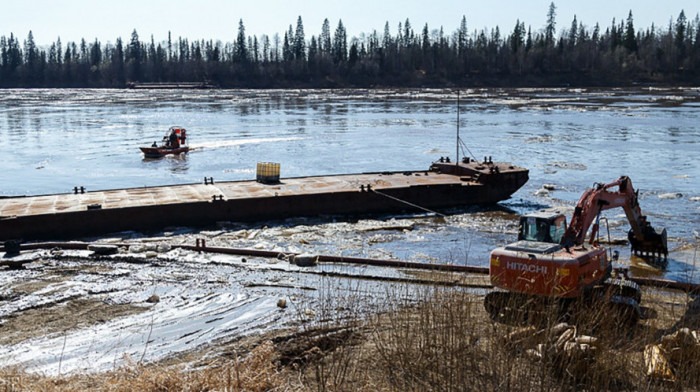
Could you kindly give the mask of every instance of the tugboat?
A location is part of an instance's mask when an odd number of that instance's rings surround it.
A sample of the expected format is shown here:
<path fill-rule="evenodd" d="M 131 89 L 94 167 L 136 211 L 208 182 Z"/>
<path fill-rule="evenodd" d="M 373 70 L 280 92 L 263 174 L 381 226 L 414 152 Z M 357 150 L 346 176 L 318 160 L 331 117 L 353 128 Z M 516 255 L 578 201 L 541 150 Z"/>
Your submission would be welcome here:
<path fill-rule="evenodd" d="M 182 153 L 187 153 L 190 149 L 188 145 L 186 145 L 186 129 L 178 126 L 172 126 L 163 138 L 162 143 L 160 146 L 155 142 L 149 147 L 140 147 L 141 150 L 146 158 L 159 158 L 169 154 L 176 155 Z"/>

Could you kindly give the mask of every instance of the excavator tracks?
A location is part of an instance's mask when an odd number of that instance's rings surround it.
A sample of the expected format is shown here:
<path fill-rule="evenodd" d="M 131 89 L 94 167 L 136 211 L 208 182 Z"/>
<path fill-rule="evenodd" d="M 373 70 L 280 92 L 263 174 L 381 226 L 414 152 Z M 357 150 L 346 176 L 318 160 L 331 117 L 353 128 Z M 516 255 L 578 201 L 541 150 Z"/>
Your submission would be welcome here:
<path fill-rule="evenodd" d="M 551 317 L 561 317 L 564 313 L 569 301 L 553 297 L 543 297 L 520 293 L 511 292 L 500 290 L 494 290 L 486 295 L 484 301 L 485 308 L 492 320 L 508 324 L 536 324 Z"/>
<path fill-rule="evenodd" d="M 617 324 L 628 326 L 634 325 L 641 317 L 640 303 L 642 294 L 639 285 L 630 280 L 617 278 L 609 278 L 585 293 L 581 298 L 572 299 L 538 296 L 501 290 L 495 290 L 487 294 L 484 299 L 484 306 L 492 320 L 508 324 L 535 324 L 539 322 L 549 320 L 553 317 L 564 320 L 577 319 L 590 321 L 606 318 Z"/>
<path fill-rule="evenodd" d="M 594 289 L 593 294 L 594 294 L 593 301 L 599 300 L 609 313 L 615 317 L 616 323 L 627 326 L 634 325 L 638 322 L 641 317 L 641 310 L 640 306 L 642 293 L 638 284 L 626 279 L 614 278 L 610 278 Z"/>

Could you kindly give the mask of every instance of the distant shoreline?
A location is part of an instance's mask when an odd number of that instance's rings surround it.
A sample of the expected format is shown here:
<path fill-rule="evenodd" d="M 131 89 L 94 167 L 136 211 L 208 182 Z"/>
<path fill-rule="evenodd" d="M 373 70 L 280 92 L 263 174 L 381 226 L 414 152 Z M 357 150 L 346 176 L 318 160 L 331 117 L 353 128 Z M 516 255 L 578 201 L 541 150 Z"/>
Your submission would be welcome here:
<path fill-rule="evenodd" d="M 588 27 L 573 20 L 570 28 L 556 34 L 555 5 L 551 4 L 546 29 L 535 31 L 519 22 L 510 30 L 469 30 L 464 16 L 458 29 L 451 33 L 442 30 L 414 29 L 407 20 L 394 36 L 386 25 L 384 32 L 349 38 L 341 20 L 332 34 L 326 19 L 321 35 L 306 37 L 301 19 L 282 36 L 247 36 L 241 19 L 237 38 L 232 42 L 208 40 L 169 39 L 163 42 L 141 41 L 135 29 L 128 40 L 117 39 L 115 43 L 87 42 L 61 42 L 60 38 L 46 48 L 36 45 L 31 30 L 24 40 L 12 35 L 0 37 L 0 88 L 123 88 L 133 83 L 177 84 L 192 83 L 222 88 L 276 89 L 293 88 L 401 88 L 500 87 L 615 87 L 641 85 L 682 85 L 700 86 L 700 19 L 688 20 L 683 12 L 666 28 L 635 28 L 631 11 L 626 20 L 603 26 Z"/>

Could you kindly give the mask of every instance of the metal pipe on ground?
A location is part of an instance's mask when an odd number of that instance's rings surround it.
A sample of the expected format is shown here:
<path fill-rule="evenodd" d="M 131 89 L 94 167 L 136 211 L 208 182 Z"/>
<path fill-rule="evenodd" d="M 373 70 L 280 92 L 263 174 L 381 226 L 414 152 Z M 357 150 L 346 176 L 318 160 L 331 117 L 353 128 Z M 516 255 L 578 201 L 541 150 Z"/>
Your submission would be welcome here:
<path fill-rule="evenodd" d="M 318 262 L 341 263 L 399 268 L 406 268 L 447 272 L 455 272 L 481 274 L 489 274 L 489 268 L 485 267 L 444 264 L 435 264 L 394 260 L 366 258 L 324 255 L 318 255 Z M 210 247 L 206 245 L 205 240 L 197 239 L 196 245 L 176 245 L 172 247 L 194 251 L 256 257 L 276 258 L 294 256 L 299 254 L 281 252 L 239 248 Z M 668 280 L 637 277 L 626 277 L 630 280 L 642 286 L 676 290 L 694 294 L 700 294 L 700 284 L 688 282 L 681 282 Z M 21 250 L 29 250 L 57 248 L 75 250 L 87 250 L 89 244 L 82 242 L 43 242 L 37 243 L 20 244 Z M 115 246 L 127 246 L 132 245 L 127 243 L 116 243 Z M 4 252 L 5 248 L 3 244 L 0 250 Z M 624 273 L 623 268 L 619 271 Z"/>
<path fill-rule="evenodd" d="M 329 262 L 389 267 L 406 268 L 450 272 L 460 272 L 469 273 L 488 274 L 488 267 L 466 266 L 423 263 L 394 260 L 351 257 L 324 255 L 318 255 L 318 262 Z M 199 246 L 178 245 L 177 247 L 188 250 L 237 255 L 279 258 L 281 256 L 293 256 L 299 254 L 293 253 L 285 253 L 270 251 L 247 249 Z"/>

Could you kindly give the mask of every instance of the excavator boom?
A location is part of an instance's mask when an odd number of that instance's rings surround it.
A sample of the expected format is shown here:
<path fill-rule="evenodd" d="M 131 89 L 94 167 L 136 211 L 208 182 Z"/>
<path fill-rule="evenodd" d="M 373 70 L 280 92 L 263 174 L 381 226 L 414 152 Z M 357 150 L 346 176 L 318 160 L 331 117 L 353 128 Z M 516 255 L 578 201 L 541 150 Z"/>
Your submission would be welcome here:
<path fill-rule="evenodd" d="M 667 257 L 668 250 L 667 245 L 666 231 L 664 228 L 660 234 L 653 228 L 641 211 L 638 200 L 638 194 L 634 189 L 628 176 L 622 176 L 616 181 L 606 184 L 598 184 L 584 193 L 577 204 L 571 221 L 560 243 L 566 247 L 583 245 L 589 227 L 593 224 L 593 228 L 590 238 L 590 244 L 595 241 L 598 225 L 593 223 L 602 211 L 619 207 L 623 208 L 631 227 L 628 236 L 634 253 L 643 253 Z M 617 187 L 616 191 L 611 188 Z"/>

